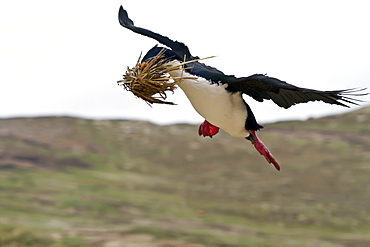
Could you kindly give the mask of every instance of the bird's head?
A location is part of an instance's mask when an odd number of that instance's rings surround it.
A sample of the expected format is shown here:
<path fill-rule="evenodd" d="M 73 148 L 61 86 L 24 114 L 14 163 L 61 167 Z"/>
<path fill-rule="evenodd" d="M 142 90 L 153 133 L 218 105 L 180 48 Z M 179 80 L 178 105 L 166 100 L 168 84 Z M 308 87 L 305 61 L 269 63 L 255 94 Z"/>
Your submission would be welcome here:
<path fill-rule="evenodd" d="M 123 80 L 118 81 L 119 85 L 123 85 L 126 90 L 131 92 L 136 96 L 144 100 L 150 104 L 156 103 L 167 104 L 175 104 L 171 102 L 163 101 L 167 98 L 166 91 L 173 92 L 176 88 L 177 83 L 184 77 L 180 76 L 174 76 L 170 73 L 180 73 L 185 69 L 184 66 L 186 62 L 174 62 L 175 59 L 181 61 L 180 57 L 173 51 L 171 49 L 155 46 L 147 52 L 143 58 L 138 60 L 137 64 L 132 68 L 128 67 L 126 72 L 123 76 Z M 190 77 L 193 78 L 197 77 Z"/>
<path fill-rule="evenodd" d="M 159 47 L 156 45 L 148 51 L 142 59 L 141 62 L 145 62 L 149 59 L 156 56 L 161 53 L 161 59 L 166 59 L 170 61 L 173 60 L 177 60 L 182 61 L 183 59 L 173 51 L 169 49 L 163 47 Z"/>

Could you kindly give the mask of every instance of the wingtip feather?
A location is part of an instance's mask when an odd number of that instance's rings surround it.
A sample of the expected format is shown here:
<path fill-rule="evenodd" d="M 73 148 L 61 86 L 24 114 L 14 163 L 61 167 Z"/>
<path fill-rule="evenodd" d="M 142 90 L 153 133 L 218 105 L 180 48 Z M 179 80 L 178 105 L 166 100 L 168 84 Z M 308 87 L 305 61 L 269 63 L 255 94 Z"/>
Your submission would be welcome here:
<path fill-rule="evenodd" d="M 123 7 L 122 4 L 119 9 L 118 18 L 120 25 L 123 25 L 121 26 L 126 27 L 130 25 L 134 25 L 133 21 L 128 17 L 128 13 L 127 12 Z"/>

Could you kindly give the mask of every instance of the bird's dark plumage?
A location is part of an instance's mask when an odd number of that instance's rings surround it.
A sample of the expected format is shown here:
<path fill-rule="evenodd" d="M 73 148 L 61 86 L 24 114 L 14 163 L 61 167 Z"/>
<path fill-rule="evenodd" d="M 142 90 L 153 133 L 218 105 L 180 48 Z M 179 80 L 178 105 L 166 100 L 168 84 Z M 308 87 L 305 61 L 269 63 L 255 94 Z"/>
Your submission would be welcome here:
<path fill-rule="evenodd" d="M 190 63 L 185 64 L 186 69 L 179 72 L 172 71 L 170 74 L 173 78 L 183 78 L 177 85 L 184 91 L 196 111 L 206 119 L 200 126 L 198 131 L 199 135 L 212 137 L 213 135 L 217 134 L 220 128 L 232 135 L 236 137 L 244 137 L 251 142 L 259 153 L 265 157 L 268 162 L 273 164 L 277 170 L 281 170 L 279 164 L 264 144 L 257 136 L 256 131 L 262 128 L 257 122 L 251 109 L 241 96 L 245 94 L 258 101 L 271 100 L 280 107 L 288 108 L 295 104 L 313 101 L 322 101 L 326 103 L 335 104 L 343 106 L 348 106 L 344 103 L 356 104 L 358 100 L 348 97 L 366 95 L 355 93 L 362 90 L 355 89 L 328 91 L 322 91 L 297 87 L 275 78 L 260 74 L 256 74 L 246 77 L 242 77 L 238 78 L 232 75 L 226 75 L 221 71 L 198 61 L 194 62 L 198 57 L 192 56 L 187 46 L 181 42 L 175 41 L 146 29 L 135 26 L 132 20 L 128 17 L 127 13 L 121 6 L 119 10 L 119 21 L 122 26 L 135 32 L 154 39 L 168 47 L 163 53 L 162 48 L 156 46 L 149 50 L 147 54 L 143 57 L 143 62 L 150 58 L 158 55 L 163 57 L 163 59 L 168 59 L 168 63 L 182 65 L 181 61 L 185 61 Z M 194 80 L 194 75 L 197 76 Z"/>
<path fill-rule="evenodd" d="M 228 84 L 227 90 L 234 92 L 240 91 L 250 96 L 254 99 L 261 102 L 265 99 L 271 99 L 276 104 L 281 107 L 286 108 L 299 103 L 303 103 L 311 101 L 322 101 L 326 103 L 335 104 L 348 107 L 344 102 L 352 104 L 358 104 L 353 101 L 360 101 L 348 97 L 345 95 L 359 96 L 364 94 L 352 94 L 363 89 L 353 89 L 329 91 L 322 91 L 297 87 L 275 78 L 266 76 L 261 74 L 256 74 L 251 76 L 238 78 L 234 81 Z"/>
<path fill-rule="evenodd" d="M 159 34 L 143 28 L 135 26 L 133 21 L 129 18 L 126 10 L 124 10 L 122 6 L 121 6 L 119 10 L 119 23 L 124 27 L 134 32 L 154 39 L 172 49 L 176 54 L 182 58 L 187 57 L 189 58 L 192 57 L 188 48 L 186 45 L 180 42 L 171 40 L 167 37 L 163 36 Z"/>
<path fill-rule="evenodd" d="M 127 11 L 121 6 L 119 10 L 119 16 L 118 14 L 119 23 L 124 27 L 134 32 L 154 39 L 170 48 L 181 60 L 190 61 L 200 57 L 192 56 L 188 48 L 184 43 L 172 40 L 167 37 L 143 28 L 135 26 L 132 20 L 128 16 Z M 212 81 L 215 83 L 225 83 L 230 81 L 236 79 L 234 76 L 230 76 L 226 75 L 222 72 L 213 67 L 204 64 L 199 62 L 193 62 L 185 66 L 193 69 L 187 71 L 195 75 L 200 76 L 204 78 Z M 161 49 L 158 49 L 157 52 L 158 53 Z"/>
<path fill-rule="evenodd" d="M 326 103 L 335 104 L 348 107 L 345 103 L 356 104 L 356 100 L 347 96 L 358 96 L 366 94 L 356 94 L 354 93 L 361 90 L 352 89 L 329 91 L 323 91 L 297 87 L 275 78 L 266 76 L 262 74 L 256 74 L 246 77 L 237 78 L 231 75 L 227 75 L 213 67 L 204 64 L 199 62 L 195 62 L 185 65 L 192 69 L 186 70 L 191 74 L 202 77 L 215 83 L 228 83 L 226 90 L 233 92 L 241 92 L 250 96 L 254 99 L 261 102 L 265 99 L 270 99 L 280 107 L 288 108 L 293 105 L 313 101 L 322 101 Z M 198 58 L 191 55 L 188 47 L 182 42 L 174 41 L 167 37 L 143 28 L 135 26 L 133 21 L 129 18 L 127 13 L 121 5 L 119 12 L 119 23 L 124 27 L 134 32 L 154 39 L 170 48 L 176 54 L 176 58 L 188 61 Z M 158 53 L 160 49 L 158 46 Z"/>

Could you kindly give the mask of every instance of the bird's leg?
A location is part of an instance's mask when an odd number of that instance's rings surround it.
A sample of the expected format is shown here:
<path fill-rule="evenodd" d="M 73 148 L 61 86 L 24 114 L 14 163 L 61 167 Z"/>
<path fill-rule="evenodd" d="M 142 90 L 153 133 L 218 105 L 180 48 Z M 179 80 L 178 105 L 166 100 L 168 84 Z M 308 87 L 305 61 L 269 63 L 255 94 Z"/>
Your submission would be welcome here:
<path fill-rule="evenodd" d="M 277 170 L 280 170 L 280 167 L 278 163 L 274 157 L 268 149 L 264 144 L 258 137 L 255 130 L 249 130 L 247 131 L 251 134 L 247 137 L 245 138 L 251 142 L 259 153 L 265 157 L 268 162 L 273 164 Z"/>
<path fill-rule="evenodd" d="M 205 137 L 208 136 L 212 138 L 212 136 L 217 134 L 219 132 L 219 128 L 213 125 L 206 120 L 199 126 L 198 132 L 199 136 L 203 136 L 202 135 Z"/>

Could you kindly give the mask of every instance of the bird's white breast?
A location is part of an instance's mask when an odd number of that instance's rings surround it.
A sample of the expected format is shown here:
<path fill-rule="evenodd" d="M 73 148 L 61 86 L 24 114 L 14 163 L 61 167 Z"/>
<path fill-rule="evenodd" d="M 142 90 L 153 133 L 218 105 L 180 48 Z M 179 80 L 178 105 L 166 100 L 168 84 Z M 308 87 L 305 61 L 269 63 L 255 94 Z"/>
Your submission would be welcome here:
<path fill-rule="evenodd" d="M 245 137 L 249 135 L 245 128 L 245 124 L 247 116 L 246 106 L 241 96 L 241 93 L 231 93 L 226 90 L 227 84 L 212 84 L 207 80 L 199 76 L 197 79 L 184 79 L 179 82 L 178 85 L 185 93 L 195 110 L 203 117 L 212 124 L 222 129 L 231 135 L 237 137 Z M 195 77 L 185 71 L 175 71 L 170 73 L 172 77 Z"/>

